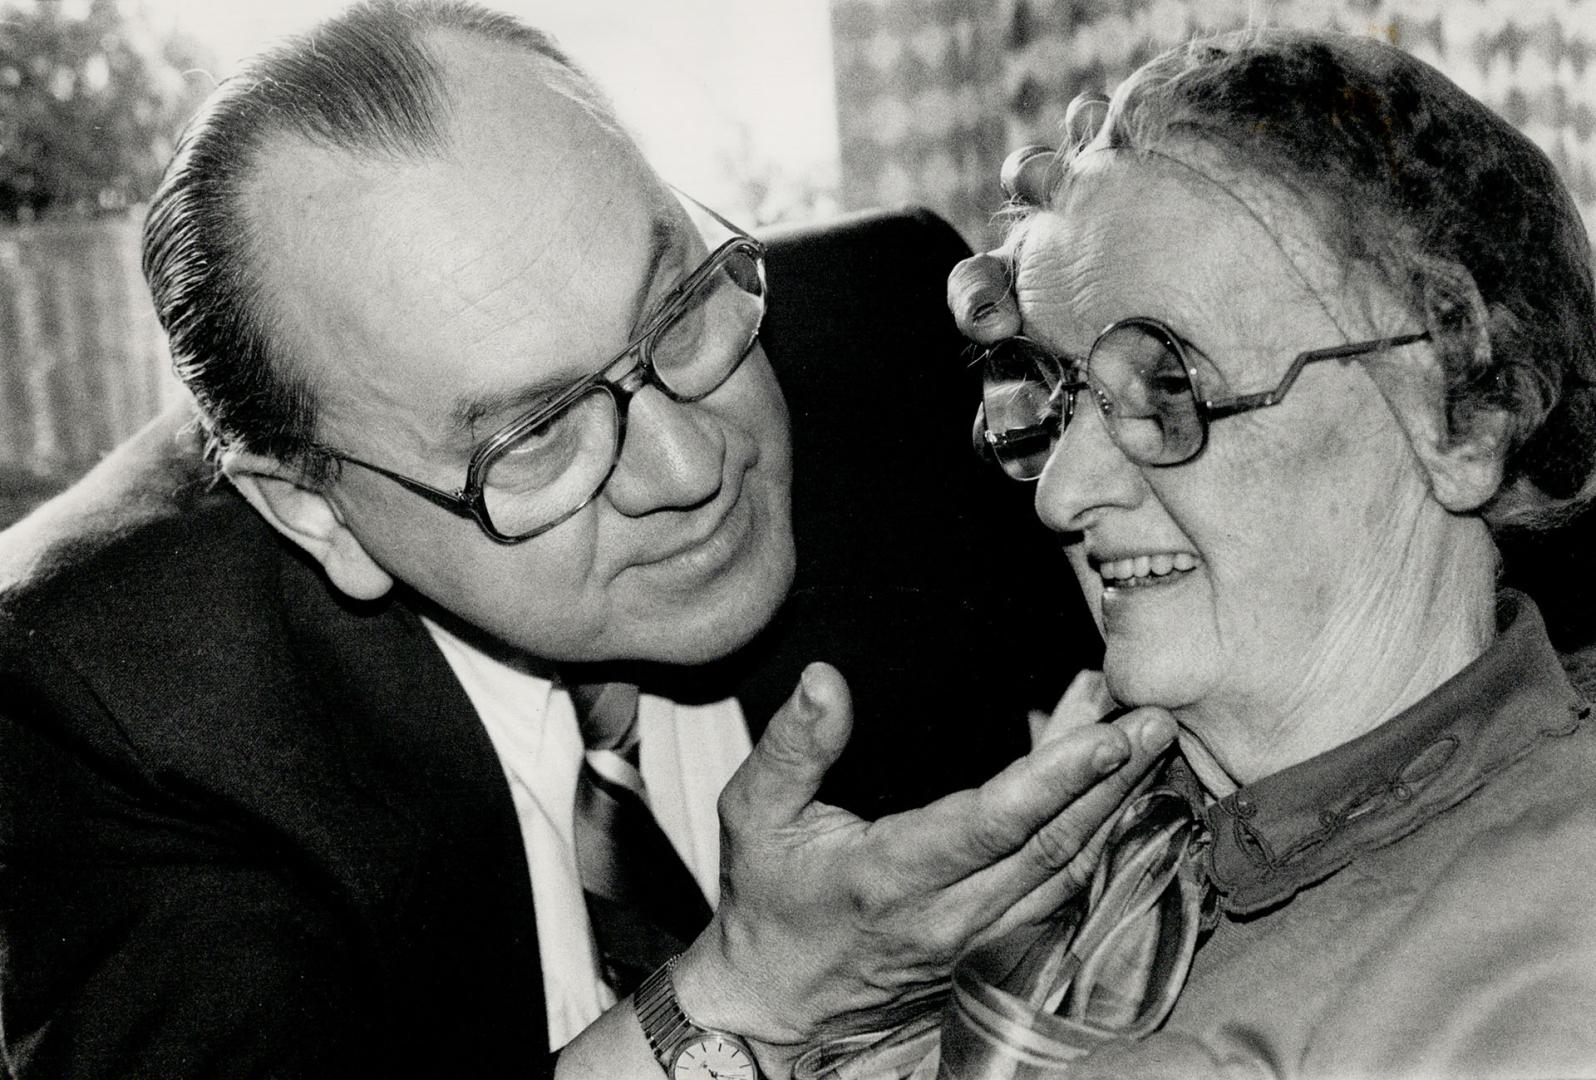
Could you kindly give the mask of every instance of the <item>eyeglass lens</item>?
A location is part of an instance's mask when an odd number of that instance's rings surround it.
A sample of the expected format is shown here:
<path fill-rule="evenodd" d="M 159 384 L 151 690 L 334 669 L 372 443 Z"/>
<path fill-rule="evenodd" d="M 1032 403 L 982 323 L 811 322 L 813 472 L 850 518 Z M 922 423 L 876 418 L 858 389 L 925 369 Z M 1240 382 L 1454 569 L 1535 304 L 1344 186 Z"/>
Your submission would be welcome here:
<path fill-rule="evenodd" d="M 992 449 L 1004 470 L 1017 479 L 1034 479 L 1040 475 L 1073 406 L 1073 391 L 1064 389 L 1065 375 L 1058 359 L 1028 340 L 1017 338 L 1001 343 L 988 352 L 983 367 L 983 416 Z"/>
<path fill-rule="evenodd" d="M 606 480 L 620 452 L 621 424 L 614 390 L 601 383 L 503 448 L 483 472 L 483 499 L 494 528 L 509 537 L 525 536 L 567 516 L 590 500 Z M 674 312 L 642 346 L 643 356 L 623 358 L 652 364 L 654 380 L 679 401 L 694 401 L 714 391 L 731 375 L 754 345 L 766 302 L 757 253 L 740 245 L 729 250 L 714 271 L 674 304 Z M 610 377 L 623 375 L 628 365 L 616 363 Z"/>
<path fill-rule="evenodd" d="M 1197 399 L 1181 349 L 1166 332 L 1155 324 L 1133 321 L 1117 325 L 1098 339 L 1086 367 L 1099 393 L 1100 407 L 1116 442 L 1134 461 L 1157 466 L 1181 462 L 1194 455 L 1203 445 L 1204 429 Z"/>
<path fill-rule="evenodd" d="M 1112 326 L 1095 342 L 1083 372 L 1067 372 L 1060 360 L 1037 344 L 1019 338 L 1001 344 L 989 354 L 983 374 L 983 403 L 985 419 L 997 459 L 1008 474 L 1022 480 L 1039 477 L 1073 411 L 1073 397 L 1079 390 L 1082 376 L 1112 438 L 1128 457 L 1141 464 L 1168 465 L 1188 460 L 1201 449 L 1205 436 L 1204 421 L 1182 352 L 1171 336 L 1154 323 L 1130 320 Z"/>
<path fill-rule="evenodd" d="M 759 327 L 764 307 L 763 289 L 755 256 L 750 251 L 735 248 L 690 297 L 685 298 L 675 317 L 653 337 L 647 356 L 658 380 L 680 400 L 693 400 L 711 393 L 732 373 L 749 351 Z"/>

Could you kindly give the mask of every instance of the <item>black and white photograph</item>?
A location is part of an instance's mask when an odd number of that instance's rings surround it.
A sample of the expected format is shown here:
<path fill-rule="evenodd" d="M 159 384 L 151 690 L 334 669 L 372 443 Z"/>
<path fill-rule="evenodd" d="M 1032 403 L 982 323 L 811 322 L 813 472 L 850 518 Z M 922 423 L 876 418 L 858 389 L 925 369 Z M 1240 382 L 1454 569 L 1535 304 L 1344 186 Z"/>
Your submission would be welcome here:
<path fill-rule="evenodd" d="M 1596 265 L 1596 0 L 0 0 L 0 1080 L 1444 1080 L 1596 1079 Z"/>

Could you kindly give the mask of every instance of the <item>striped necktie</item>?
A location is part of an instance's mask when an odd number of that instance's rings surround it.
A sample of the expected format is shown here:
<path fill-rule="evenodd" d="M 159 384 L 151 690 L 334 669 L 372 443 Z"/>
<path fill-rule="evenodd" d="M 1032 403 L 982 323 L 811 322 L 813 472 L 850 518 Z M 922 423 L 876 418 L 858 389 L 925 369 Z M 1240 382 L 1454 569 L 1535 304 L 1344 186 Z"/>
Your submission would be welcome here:
<path fill-rule="evenodd" d="M 574 823 L 577 863 L 604 978 L 618 996 L 629 995 L 648 974 L 687 947 L 708 922 L 711 912 L 701 890 L 651 813 L 638 764 L 638 687 L 627 683 L 575 685 L 570 690 L 586 750 L 577 783 Z"/>

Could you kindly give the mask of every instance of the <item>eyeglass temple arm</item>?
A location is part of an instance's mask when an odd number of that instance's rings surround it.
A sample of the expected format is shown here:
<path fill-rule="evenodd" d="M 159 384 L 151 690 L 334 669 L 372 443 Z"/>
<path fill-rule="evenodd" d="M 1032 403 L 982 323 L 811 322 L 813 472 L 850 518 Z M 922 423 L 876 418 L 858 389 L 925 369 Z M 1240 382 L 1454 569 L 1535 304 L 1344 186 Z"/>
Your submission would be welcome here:
<path fill-rule="evenodd" d="M 681 197 L 691 202 L 725 228 L 740 237 L 754 242 L 763 253 L 764 247 L 762 242 L 715 210 L 674 185 L 669 186 Z"/>
<path fill-rule="evenodd" d="M 457 516 L 475 520 L 476 514 L 471 503 L 462 493 L 451 493 L 382 467 L 336 451 L 329 452 L 337 460 L 362 467 L 385 477 L 443 509 Z"/>
<path fill-rule="evenodd" d="M 983 425 L 983 432 L 986 443 L 992 450 L 1001 450 L 1012 444 L 1043 436 L 1051 437 L 1051 426 L 1046 424 L 1031 425 L 1026 427 L 1009 429 L 999 433 L 994 433 Z"/>
<path fill-rule="evenodd" d="M 1268 391 L 1222 399 L 1204 401 L 1204 407 L 1210 420 L 1274 405 L 1284 398 L 1306 365 L 1313 362 L 1332 359 L 1345 360 L 1418 342 L 1430 338 L 1428 331 L 1330 347 L 1299 353 L 1276 387 Z"/>

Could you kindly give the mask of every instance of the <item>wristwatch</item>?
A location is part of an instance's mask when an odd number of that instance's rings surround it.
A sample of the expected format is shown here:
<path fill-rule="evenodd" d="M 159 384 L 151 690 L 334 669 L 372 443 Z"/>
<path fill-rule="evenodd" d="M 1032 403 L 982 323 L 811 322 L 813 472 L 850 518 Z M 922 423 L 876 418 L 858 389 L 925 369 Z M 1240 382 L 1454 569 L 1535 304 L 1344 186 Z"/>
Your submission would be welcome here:
<path fill-rule="evenodd" d="M 672 958 L 645 979 L 634 994 L 633 1006 L 654 1055 L 671 1080 L 762 1080 L 752 1049 L 740 1038 L 730 1033 L 702 1027 L 687 1016 L 679 1005 L 671 975 L 676 958 Z"/>

